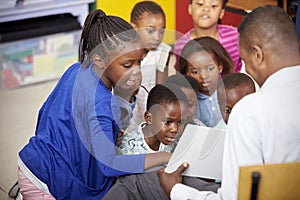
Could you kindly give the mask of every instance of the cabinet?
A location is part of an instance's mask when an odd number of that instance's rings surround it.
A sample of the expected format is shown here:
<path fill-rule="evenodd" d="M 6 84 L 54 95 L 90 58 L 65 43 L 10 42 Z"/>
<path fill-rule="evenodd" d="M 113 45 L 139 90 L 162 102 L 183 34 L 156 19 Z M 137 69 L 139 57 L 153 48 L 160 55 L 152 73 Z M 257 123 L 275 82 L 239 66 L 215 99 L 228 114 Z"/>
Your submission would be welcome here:
<path fill-rule="evenodd" d="M 57 18 L 64 16 L 64 18 L 71 17 L 71 15 L 79 26 L 67 29 L 63 29 L 68 24 L 62 24 L 66 22 L 58 20 L 57 26 L 55 23 L 45 23 L 45 26 L 52 24 L 54 32 L 42 33 L 45 35 L 35 35 L 34 37 L 28 36 L 28 38 L 20 38 L 13 36 L 16 40 L 4 41 L 4 37 L 0 38 L 0 53 L 1 89 L 8 89 L 39 82 L 59 78 L 68 66 L 78 60 L 78 48 L 82 26 L 89 11 L 89 4 L 94 3 L 94 0 L 52 0 L 28 5 L 24 5 L 5 9 L 0 9 L 0 24 L 10 26 L 18 22 L 24 23 L 28 23 L 30 29 L 29 33 L 34 32 L 32 28 L 34 20 L 49 17 Z M 60 22 L 62 29 L 56 28 Z M 9 29 L 11 27 L 5 27 Z M 15 35 L 17 34 L 12 32 Z"/>
<path fill-rule="evenodd" d="M 32 18 L 51 15 L 57 14 L 70 13 L 74 16 L 78 16 L 78 21 L 83 25 L 85 18 L 87 15 L 89 11 L 89 5 L 90 3 L 94 3 L 94 0 L 54 0 L 52 1 L 48 1 L 40 3 L 33 4 L 15 7 L 12 8 L 0 9 L 0 23 L 3 22 L 14 21 L 23 19 Z"/>

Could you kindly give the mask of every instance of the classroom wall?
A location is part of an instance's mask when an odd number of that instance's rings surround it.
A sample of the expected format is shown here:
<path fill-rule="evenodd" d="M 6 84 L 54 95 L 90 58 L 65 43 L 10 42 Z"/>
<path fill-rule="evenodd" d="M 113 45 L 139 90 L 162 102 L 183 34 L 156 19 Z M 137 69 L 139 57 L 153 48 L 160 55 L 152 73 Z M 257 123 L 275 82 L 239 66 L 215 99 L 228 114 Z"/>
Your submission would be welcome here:
<path fill-rule="evenodd" d="M 176 20 L 175 25 L 176 23 L 176 28 L 177 32 L 183 34 L 185 33 L 192 28 L 193 28 L 193 21 L 191 15 L 189 15 L 188 10 L 189 2 L 191 1 L 187 0 L 176 0 Z M 177 38 L 181 35 L 179 34 L 178 33 Z"/>
<path fill-rule="evenodd" d="M 96 5 L 97 9 L 101 9 L 109 15 L 115 15 L 119 16 L 123 18 L 129 22 L 130 20 L 130 14 L 131 10 L 135 4 L 136 3 L 140 1 L 141 0 L 129 0 L 125 1 L 115 0 L 96 0 Z M 175 22 L 175 1 L 173 0 L 152 0 L 156 2 L 161 6 L 165 13 L 166 17 L 166 31 L 164 39 L 164 42 L 168 44 L 173 44 L 175 40 L 175 29 L 176 31 Z"/>
<path fill-rule="evenodd" d="M 176 39 L 189 30 L 193 27 L 193 22 L 191 17 L 188 12 L 188 7 L 190 0 L 152 0 L 159 4 L 163 9 L 166 15 L 166 19 L 167 23 L 166 26 L 167 28 L 164 40 L 165 43 L 172 45 Z M 125 1 L 115 0 L 96 0 L 96 7 L 103 10 L 110 15 L 116 15 L 121 17 L 128 21 L 130 20 L 130 13 L 135 3 L 136 3 L 142 0 L 129 0 Z M 250 10 L 260 5 L 265 4 L 270 4 L 277 5 L 277 0 L 239 0 L 228 0 L 227 6 L 235 9 Z M 230 25 L 234 26 L 238 26 L 243 17 L 244 16 L 236 12 L 226 11 L 221 23 Z"/>
<path fill-rule="evenodd" d="M 167 23 L 166 26 L 167 28 L 164 39 L 164 42 L 168 44 L 173 45 L 176 39 L 189 30 L 193 27 L 193 22 L 191 17 L 188 12 L 189 0 L 153 0 L 156 2 L 162 7 L 166 15 L 166 19 Z M 125 1 L 113 0 L 96 0 L 96 7 L 103 10 L 110 15 L 116 15 L 121 17 L 128 21 L 130 20 L 130 14 L 131 10 L 135 4 L 142 0 L 129 0 Z M 226 12 L 222 23 L 237 26 L 240 21 L 242 16 L 231 13 Z"/>

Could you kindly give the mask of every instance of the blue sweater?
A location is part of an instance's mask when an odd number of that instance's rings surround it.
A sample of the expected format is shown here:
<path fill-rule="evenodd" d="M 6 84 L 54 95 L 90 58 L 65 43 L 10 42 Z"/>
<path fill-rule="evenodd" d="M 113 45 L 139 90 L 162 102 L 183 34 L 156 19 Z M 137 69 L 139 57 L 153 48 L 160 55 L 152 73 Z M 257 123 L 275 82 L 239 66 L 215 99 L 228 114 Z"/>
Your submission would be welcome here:
<path fill-rule="evenodd" d="M 58 83 L 40 110 L 35 135 L 30 140 L 28 144 L 20 151 L 19 155 L 24 163 L 33 174 L 47 185 L 52 195 L 57 199 L 101 199 L 109 189 L 113 181 L 113 177 L 118 176 L 135 173 L 143 173 L 144 169 L 144 155 L 116 155 L 115 143 L 119 127 L 118 123 L 120 116 L 120 111 L 116 99 L 99 78 L 94 71 L 92 65 L 88 68 L 81 68 L 80 63 L 76 63 L 67 70 Z"/>

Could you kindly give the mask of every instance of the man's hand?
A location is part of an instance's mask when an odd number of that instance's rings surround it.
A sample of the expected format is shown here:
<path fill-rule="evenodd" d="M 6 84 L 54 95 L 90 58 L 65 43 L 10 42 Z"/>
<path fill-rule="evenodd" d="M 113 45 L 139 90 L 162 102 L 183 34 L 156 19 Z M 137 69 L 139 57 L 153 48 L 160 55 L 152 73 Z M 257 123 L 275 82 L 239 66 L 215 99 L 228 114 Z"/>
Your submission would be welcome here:
<path fill-rule="evenodd" d="M 171 173 L 170 174 L 165 172 L 165 168 L 162 169 L 158 171 L 158 175 L 160 180 L 160 183 L 162 187 L 168 196 L 169 197 L 170 197 L 170 193 L 174 185 L 178 183 L 182 183 L 182 178 L 183 180 L 182 174 L 187 167 L 188 167 L 188 163 L 186 162 L 185 162 L 179 166 L 177 170 Z"/>

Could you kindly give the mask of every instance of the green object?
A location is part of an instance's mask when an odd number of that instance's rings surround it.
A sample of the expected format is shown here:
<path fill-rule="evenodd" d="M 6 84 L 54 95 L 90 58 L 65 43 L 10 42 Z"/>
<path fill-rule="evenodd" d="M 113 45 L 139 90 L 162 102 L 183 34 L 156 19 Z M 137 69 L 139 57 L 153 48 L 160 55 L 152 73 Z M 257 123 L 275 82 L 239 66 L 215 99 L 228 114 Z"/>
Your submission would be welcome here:
<path fill-rule="evenodd" d="M 8 58 L 8 59 L 13 60 L 25 58 L 29 56 L 32 56 L 33 52 L 32 54 L 32 50 L 23 50 L 25 51 L 21 51 L 14 53 L 6 55 Z"/>
<path fill-rule="evenodd" d="M 89 11 L 96 9 L 96 2 L 92 3 L 90 3 L 89 6 Z"/>

